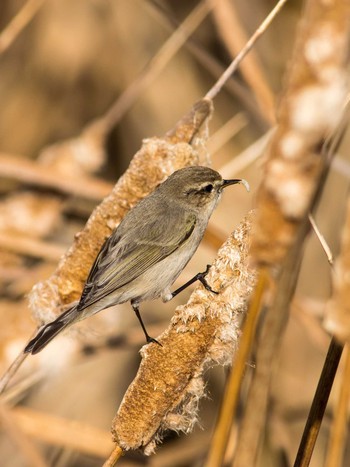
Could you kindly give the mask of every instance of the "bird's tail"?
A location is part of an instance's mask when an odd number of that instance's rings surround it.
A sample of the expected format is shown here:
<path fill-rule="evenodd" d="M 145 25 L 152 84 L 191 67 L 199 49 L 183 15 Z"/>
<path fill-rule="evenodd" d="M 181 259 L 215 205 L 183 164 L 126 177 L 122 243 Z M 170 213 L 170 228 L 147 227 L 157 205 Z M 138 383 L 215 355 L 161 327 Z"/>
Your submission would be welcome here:
<path fill-rule="evenodd" d="M 63 313 L 54 321 L 42 327 L 37 334 L 27 345 L 24 350 L 24 353 L 28 353 L 35 354 L 39 352 L 58 334 L 69 326 L 75 322 L 78 314 L 77 305 L 75 305 Z"/>

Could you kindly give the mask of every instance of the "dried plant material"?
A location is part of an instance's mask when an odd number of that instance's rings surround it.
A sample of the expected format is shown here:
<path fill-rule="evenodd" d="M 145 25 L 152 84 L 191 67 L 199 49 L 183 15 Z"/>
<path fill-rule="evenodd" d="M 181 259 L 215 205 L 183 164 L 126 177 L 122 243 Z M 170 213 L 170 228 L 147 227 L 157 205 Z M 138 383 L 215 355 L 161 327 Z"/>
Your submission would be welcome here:
<path fill-rule="evenodd" d="M 197 420 L 198 403 L 204 392 L 203 371 L 213 364 L 229 365 L 237 344 L 241 318 L 246 309 L 248 300 L 255 280 L 254 272 L 248 267 L 248 252 L 250 241 L 251 214 L 239 226 L 220 249 L 207 277 L 208 282 L 218 295 L 212 293 L 199 286 L 192 294 L 188 303 L 177 308 L 170 326 L 158 339 L 162 346 L 148 345 L 142 349 L 142 362 L 136 377 L 126 393 L 113 424 L 112 432 L 116 443 L 125 450 L 143 448 L 146 454 L 151 454 L 166 429 L 189 432 Z"/>
<path fill-rule="evenodd" d="M 266 421 L 270 382 L 278 358 L 281 340 L 287 323 L 289 308 L 296 286 L 305 238 L 309 228 L 307 213 L 317 200 L 327 167 L 327 156 L 321 153 L 322 144 L 336 129 L 342 118 L 347 91 L 348 44 L 350 20 L 350 4 L 337 0 L 328 3 L 309 0 L 297 35 L 298 39 L 289 73 L 285 92 L 280 105 L 277 129 L 273 136 L 262 184 L 257 195 L 257 212 L 252 239 L 252 256 L 259 268 L 260 274 L 268 274 L 271 279 L 269 298 L 264 304 L 266 308 L 256 351 L 257 365 L 249 390 L 233 463 L 234 467 L 243 467 L 256 464 L 263 431 Z"/>
<path fill-rule="evenodd" d="M 334 293 L 326 308 L 326 315 L 324 323 L 325 328 L 342 342 L 347 342 L 350 338 L 350 257 L 350 199 L 347 200 L 347 209 L 346 218 L 342 233 L 341 251 L 334 264 L 333 283 Z"/>
<path fill-rule="evenodd" d="M 59 311 L 61 306 L 78 299 L 92 264 L 103 243 L 127 212 L 131 208 L 174 171 L 182 167 L 198 164 L 206 156 L 205 145 L 207 138 L 207 131 L 203 132 L 203 137 L 199 136 L 199 131 L 202 126 L 207 130 L 206 123 L 211 113 L 212 105 L 210 100 L 203 100 L 198 102 L 165 138 L 151 138 L 144 140 L 142 147 L 134 157 L 127 171 L 120 179 L 112 191 L 93 212 L 83 231 L 76 235 L 73 245 L 62 259 L 56 271 L 47 281 L 36 284 L 29 296 L 30 306 L 39 322 L 50 320 Z"/>
<path fill-rule="evenodd" d="M 30 237 L 38 238 L 47 236 L 55 229 L 61 220 L 61 201 L 53 196 L 45 195 L 39 195 L 29 192 L 16 193 L 11 195 L 0 204 L 0 232 L 20 234 Z"/>
<path fill-rule="evenodd" d="M 113 447 L 113 443 L 107 430 L 102 430 L 79 421 L 62 418 L 25 407 L 20 406 L 11 410 L 11 416 L 25 434 L 30 436 L 42 442 L 48 443 L 58 447 L 76 450 L 94 456 L 105 457 Z"/>
<path fill-rule="evenodd" d="M 280 264 L 296 237 L 296 230 L 306 215 L 313 201 L 326 161 L 320 154 L 320 148 L 325 139 L 337 126 L 341 118 L 348 89 L 348 49 L 350 5 L 340 0 L 333 0 L 329 2 L 308 1 L 299 31 L 285 94 L 281 100 L 278 118 L 278 126 L 271 143 L 263 181 L 257 197 L 258 203 L 256 226 L 252 248 L 257 263 L 273 266 Z"/>
<path fill-rule="evenodd" d="M 238 173 L 246 169 L 258 160 L 264 154 L 266 147 L 270 140 L 274 130 L 270 130 L 237 156 L 220 168 L 220 172 L 224 178 L 229 178 L 233 174 Z"/>
<path fill-rule="evenodd" d="M 222 74 L 214 85 L 207 93 L 205 97 L 209 99 L 213 99 L 220 92 L 222 88 L 229 78 L 237 69 L 246 55 L 251 51 L 256 42 L 261 36 L 268 28 L 273 20 L 283 7 L 287 0 L 279 0 L 275 6 L 244 45 L 244 46 L 236 56 L 229 66 Z"/>
<path fill-rule="evenodd" d="M 259 313 L 268 278 L 267 274 L 260 274 L 257 279 L 253 293 L 249 303 L 248 313 L 243 325 L 242 334 L 237 352 L 234 361 L 234 370 L 230 372 L 225 387 L 225 391 L 218 418 L 208 452 L 205 467 L 221 466 L 225 461 L 225 453 L 233 452 L 229 444 L 232 436 L 232 423 L 241 391 L 242 381 L 245 371 L 251 348 L 251 343 L 255 335 L 258 322 Z"/>
<path fill-rule="evenodd" d="M 168 39 L 151 59 L 141 73 L 132 82 L 106 113 L 105 115 L 96 121 L 105 128 L 106 131 L 110 131 L 121 119 L 125 113 L 137 99 L 151 84 L 171 60 L 178 51 L 186 42 L 190 36 L 206 17 L 210 11 L 211 7 L 208 2 L 201 0 L 180 25 L 171 35 Z"/>
<path fill-rule="evenodd" d="M 325 254 L 330 265 L 333 266 L 333 255 L 331 250 L 325 238 L 318 227 L 316 222 L 312 214 L 310 212 L 309 214 L 309 220 L 314 232 L 318 239 L 322 248 L 323 248 Z"/>
<path fill-rule="evenodd" d="M 65 248 L 60 245 L 47 242 L 35 239 L 29 238 L 23 235 L 17 235 L 6 233 L 0 233 L 0 248 L 24 256 L 45 259 L 49 261 L 57 262 L 65 252 Z"/>
<path fill-rule="evenodd" d="M 1 33 L 0 36 L 0 54 L 7 50 L 16 39 L 18 36 L 33 18 L 36 14 L 45 1 L 46 0 L 27 0 L 23 7 L 21 9 L 15 16 Z"/>
<path fill-rule="evenodd" d="M 243 113 L 239 113 L 235 115 L 211 136 L 208 144 L 209 150 L 212 155 L 219 151 L 225 144 L 232 139 L 244 128 L 248 125 L 248 121 L 246 117 Z"/>
<path fill-rule="evenodd" d="M 41 153 L 39 160 L 47 166 L 69 177 L 83 175 L 87 172 L 94 172 L 102 166 L 105 160 L 105 147 L 107 135 L 115 126 L 140 95 L 153 81 L 165 67 L 183 44 L 191 33 L 195 30 L 208 14 L 211 8 L 208 3 L 203 1 L 189 15 L 178 30 L 173 33 L 143 71 L 114 103 L 102 117 L 97 119 L 87 126 L 80 136 L 50 146 Z M 190 142 L 190 140 L 180 138 L 180 140 Z"/>
<path fill-rule="evenodd" d="M 31 324 L 30 316 L 26 313 L 27 309 L 27 304 L 25 300 L 14 302 L 3 298 L 0 302 L 0 318 L 2 325 L 0 331 L 0 364 L 5 366 L 12 360 L 23 346 L 23 340 L 28 337 L 28 329 Z"/>
<path fill-rule="evenodd" d="M 350 377 L 350 357 L 348 344 L 346 345 L 344 351 L 344 356 L 343 361 L 344 365 L 341 374 L 341 378 L 340 387 L 339 387 L 336 406 L 331 428 L 327 457 L 325 463 L 325 467 L 340 467 L 346 464 L 345 455 L 347 444 L 348 420 L 348 410 L 350 395 L 350 387 L 349 383 Z"/>
<path fill-rule="evenodd" d="M 50 167 L 46 167 L 39 163 L 20 157 L 1 153 L 0 156 L 0 176 L 36 186 L 47 188 L 71 195 L 93 200 L 100 200 L 110 192 L 111 188 L 111 184 L 100 179 L 90 177 L 86 176 L 77 178 L 68 175 L 62 176 L 62 173 L 57 173 Z"/>
<path fill-rule="evenodd" d="M 220 35 L 231 56 L 235 57 L 248 41 L 240 19 L 237 14 L 233 3 L 226 0 L 211 0 L 213 7 L 213 16 Z M 241 64 L 241 71 L 245 79 L 254 92 L 256 99 L 261 111 L 270 123 L 274 123 L 275 118 L 274 105 L 274 100 L 273 96 L 259 63 L 258 57 L 253 50 Z"/>
<path fill-rule="evenodd" d="M 118 446 L 115 446 L 111 454 L 104 464 L 103 463 L 103 467 L 113 467 L 119 459 L 123 454 L 123 450 Z"/>
<path fill-rule="evenodd" d="M 220 62 L 208 51 L 206 47 L 202 45 L 191 37 L 189 37 L 184 46 L 193 57 L 214 79 L 218 79 L 223 73 L 225 69 Z M 240 101 L 252 117 L 257 121 L 259 128 L 266 130 L 267 127 L 266 122 L 256 105 L 255 101 L 246 88 L 238 80 L 230 79 L 225 83 L 225 90 Z M 173 31 L 174 27 L 178 26 L 178 23 L 172 14 L 164 9 L 161 9 L 154 2 L 143 5 L 161 25 L 168 31 Z"/>
<path fill-rule="evenodd" d="M 78 178 L 87 174 L 97 172 L 103 165 L 106 159 L 105 146 L 106 134 L 105 127 L 97 121 L 88 126 L 78 137 L 66 140 L 62 142 L 54 144 L 45 148 L 40 154 L 37 161 L 42 165 L 52 170 L 58 174 L 70 177 Z"/>
<path fill-rule="evenodd" d="M 331 340 L 321 373 L 309 412 L 296 456 L 294 465 L 299 466 L 309 466 L 315 446 L 327 405 L 343 350 L 343 346 L 333 337 Z"/>

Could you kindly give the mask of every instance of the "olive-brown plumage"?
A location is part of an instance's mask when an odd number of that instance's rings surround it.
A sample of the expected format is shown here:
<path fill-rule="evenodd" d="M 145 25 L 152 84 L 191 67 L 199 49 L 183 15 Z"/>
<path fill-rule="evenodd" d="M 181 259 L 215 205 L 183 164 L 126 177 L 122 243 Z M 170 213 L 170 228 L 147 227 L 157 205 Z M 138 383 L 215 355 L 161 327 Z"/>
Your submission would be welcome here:
<path fill-rule="evenodd" d="M 25 348 L 25 352 L 37 353 L 61 331 L 76 322 L 86 318 L 110 306 L 130 301 L 142 325 L 148 342 L 153 341 L 148 335 L 142 323 L 138 308 L 140 302 L 161 297 L 165 302 L 173 297 L 169 289 L 193 255 L 201 240 L 210 217 L 225 186 L 245 181 L 237 179 L 231 180 L 223 180 L 219 173 L 207 167 L 194 166 L 178 170 L 133 208 L 127 214 L 103 245 L 94 262 L 84 287 L 80 300 L 54 321 L 44 326 Z"/>

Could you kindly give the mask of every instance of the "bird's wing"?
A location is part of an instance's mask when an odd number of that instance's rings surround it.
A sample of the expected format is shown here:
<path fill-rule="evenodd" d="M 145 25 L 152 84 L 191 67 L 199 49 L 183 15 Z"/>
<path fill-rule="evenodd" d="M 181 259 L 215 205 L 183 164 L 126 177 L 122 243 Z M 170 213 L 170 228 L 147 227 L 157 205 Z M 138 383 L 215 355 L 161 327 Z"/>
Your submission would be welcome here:
<path fill-rule="evenodd" d="M 135 237 L 135 228 L 131 228 L 122 235 L 116 230 L 106 241 L 99 253 L 93 265 L 89 275 L 80 301 L 79 308 L 85 308 L 98 301 L 140 276 L 151 267 L 171 254 L 191 236 L 196 224 L 196 215 L 184 212 L 180 215 L 174 216 L 177 223 L 184 227 L 179 229 L 170 218 L 166 224 L 162 224 L 157 220 L 148 220 L 141 226 L 135 227 L 142 230 L 143 234 L 139 232 Z"/>

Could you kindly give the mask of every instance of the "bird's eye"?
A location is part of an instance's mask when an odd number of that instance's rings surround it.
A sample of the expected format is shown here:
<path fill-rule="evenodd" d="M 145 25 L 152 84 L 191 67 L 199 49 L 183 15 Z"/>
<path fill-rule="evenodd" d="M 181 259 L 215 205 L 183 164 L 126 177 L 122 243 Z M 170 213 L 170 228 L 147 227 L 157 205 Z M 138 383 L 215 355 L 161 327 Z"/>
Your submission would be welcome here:
<path fill-rule="evenodd" d="M 211 184 L 207 184 L 209 185 L 206 185 L 203 189 L 205 192 L 210 193 L 211 193 L 213 189 L 213 185 Z"/>

